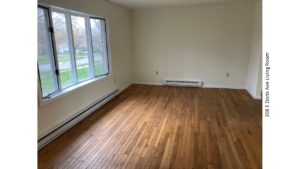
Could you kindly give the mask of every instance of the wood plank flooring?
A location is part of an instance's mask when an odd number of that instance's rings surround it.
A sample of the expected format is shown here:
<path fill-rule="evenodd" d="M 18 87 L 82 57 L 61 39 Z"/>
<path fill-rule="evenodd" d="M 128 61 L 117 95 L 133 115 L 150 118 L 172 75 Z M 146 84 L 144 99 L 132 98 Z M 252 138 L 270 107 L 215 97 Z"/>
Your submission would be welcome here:
<path fill-rule="evenodd" d="M 186 169 L 255 169 L 262 168 L 262 134 L 261 101 L 252 99 L 250 95 L 244 90 L 193 88 L 136 85 L 132 85 L 117 97 L 62 135 L 49 144 L 38 152 L 38 168 L 43 169 L 58 168 L 62 169 L 109 168 L 145 169 L 150 168 L 154 169 L 163 168 Z"/>

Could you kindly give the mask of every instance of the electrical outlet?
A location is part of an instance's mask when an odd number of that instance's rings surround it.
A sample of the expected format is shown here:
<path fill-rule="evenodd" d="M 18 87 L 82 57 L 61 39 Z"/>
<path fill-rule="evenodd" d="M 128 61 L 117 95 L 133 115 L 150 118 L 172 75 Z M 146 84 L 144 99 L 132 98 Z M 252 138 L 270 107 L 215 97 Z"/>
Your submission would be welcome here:
<path fill-rule="evenodd" d="M 159 71 L 155 71 L 155 74 L 158 75 L 159 73 Z"/>
<path fill-rule="evenodd" d="M 226 77 L 229 77 L 230 76 L 229 73 L 226 73 Z"/>

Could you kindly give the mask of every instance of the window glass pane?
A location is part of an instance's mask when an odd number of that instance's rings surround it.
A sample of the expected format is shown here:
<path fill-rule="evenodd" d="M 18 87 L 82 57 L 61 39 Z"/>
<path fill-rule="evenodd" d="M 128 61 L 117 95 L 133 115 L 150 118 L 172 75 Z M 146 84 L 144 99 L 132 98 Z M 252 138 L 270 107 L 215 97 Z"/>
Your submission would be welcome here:
<path fill-rule="evenodd" d="M 95 76 L 106 74 L 108 73 L 108 66 L 107 55 L 106 38 L 105 25 L 105 21 L 103 20 L 97 19 L 92 19 L 94 18 L 90 19 L 91 28 L 92 42 L 93 51 L 94 63 Z"/>
<path fill-rule="evenodd" d="M 69 46 L 67 29 L 66 22 L 66 18 L 64 14 L 56 12 L 52 12 L 52 19 L 53 23 L 54 31 L 56 46 L 56 50 L 58 59 L 59 69 L 59 76 L 61 83 L 62 88 L 65 88 L 70 86 L 75 83 L 72 74 L 72 65 Z"/>
<path fill-rule="evenodd" d="M 38 66 L 39 72 L 40 84 L 42 89 L 42 93 L 43 97 L 47 96 L 47 95 L 56 91 L 57 90 L 57 86 L 56 77 L 54 73 L 53 60 L 51 60 L 52 53 L 50 43 L 51 42 L 49 38 L 48 25 L 46 16 L 46 12 L 43 8 L 38 8 L 38 60 Z"/>
<path fill-rule="evenodd" d="M 88 56 L 87 39 L 86 34 L 85 21 L 84 17 L 75 16 L 71 16 L 72 27 L 73 35 L 74 46 L 76 62 L 77 73 L 77 77 L 79 82 L 89 79 L 90 79 L 90 75 L 89 60 Z"/>

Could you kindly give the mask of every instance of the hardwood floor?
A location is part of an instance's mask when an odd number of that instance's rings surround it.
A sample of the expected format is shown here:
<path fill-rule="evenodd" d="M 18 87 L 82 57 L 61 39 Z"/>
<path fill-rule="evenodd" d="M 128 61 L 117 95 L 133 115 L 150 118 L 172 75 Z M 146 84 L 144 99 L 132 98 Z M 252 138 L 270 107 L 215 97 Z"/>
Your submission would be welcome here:
<path fill-rule="evenodd" d="M 155 169 L 163 168 L 194 169 L 198 168 L 233 169 L 251 169 L 262 168 L 262 134 L 261 101 L 252 99 L 250 95 L 244 90 L 193 88 L 172 87 L 137 85 L 132 85 L 120 95 L 65 133 L 56 139 L 38 152 L 38 168 L 42 169 L 47 168 L 75 169 L 88 168 L 135 168 L 142 169 L 151 168 Z"/>

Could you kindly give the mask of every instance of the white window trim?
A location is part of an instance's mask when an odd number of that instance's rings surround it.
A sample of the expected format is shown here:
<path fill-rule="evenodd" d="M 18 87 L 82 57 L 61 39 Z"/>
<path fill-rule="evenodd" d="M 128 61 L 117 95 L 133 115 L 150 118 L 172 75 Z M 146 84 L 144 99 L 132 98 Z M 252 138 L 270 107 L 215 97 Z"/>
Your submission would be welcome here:
<path fill-rule="evenodd" d="M 87 13 L 80 12 L 69 9 L 64 8 L 47 4 L 43 3 L 38 3 L 38 6 L 45 7 L 52 11 L 58 12 L 62 12 L 66 14 L 66 17 L 70 17 L 72 14 L 75 15 L 79 16 L 88 17 L 88 18 L 93 17 L 106 20 L 105 21 L 106 41 L 107 54 L 108 68 L 108 74 L 106 75 L 98 76 L 93 78 L 76 84 L 64 89 L 60 90 L 56 93 L 51 96 L 51 98 L 47 99 L 43 98 L 42 94 L 41 87 L 38 80 L 38 99 L 39 107 L 41 107 L 45 106 L 62 98 L 80 89 L 82 89 L 91 85 L 99 81 L 107 79 L 111 77 L 113 73 L 112 64 L 111 52 L 110 41 L 109 20 L 105 17 L 101 17 Z M 88 23 L 90 22 L 88 19 Z M 89 37 L 86 39 L 90 39 Z M 93 51 L 89 51 L 89 53 L 91 52 Z M 89 43 L 91 42 L 86 42 Z M 90 50 L 92 49 L 87 49 Z"/>
<path fill-rule="evenodd" d="M 82 82 L 74 85 L 65 89 L 58 93 L 53 95 L 51 98 L 47 99 L 42 98 L 40 94 L 39 101 L 39 106 L 42 107 L 48 105 L 50 103 L 54 102 L 79 90 L 79 89 L 83 89 L 93 84 L 98 81 L 104 80 L 108 78 L 110 78 L 111 74 L 105 76 L 103 76 L 88 80 Z M 38 93 L 41 94 L 41 92 Z"/>

